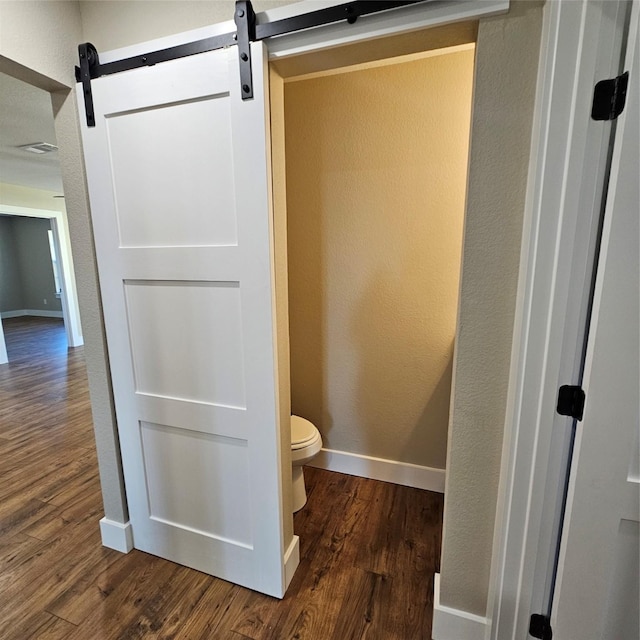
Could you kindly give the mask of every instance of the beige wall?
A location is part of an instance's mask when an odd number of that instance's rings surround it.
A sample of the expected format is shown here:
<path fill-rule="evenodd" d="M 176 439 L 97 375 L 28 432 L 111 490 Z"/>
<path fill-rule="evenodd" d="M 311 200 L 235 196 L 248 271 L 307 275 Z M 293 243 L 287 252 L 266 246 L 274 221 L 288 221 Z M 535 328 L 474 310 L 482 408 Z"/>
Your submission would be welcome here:
<path fill-rule="evenodd" d="M 524 0 L 514 2 L 508 15 L 481 21 L 478 35 L 469 176 L 459 317 L 454 373 L 454 392 L 449 434 L 445 496 L 445 524 L 441 568 L 441 604 L 484 616 L 486 608 L 508 383 L 524 207 L 542 15 L 542 3 Z"/>
<path fill-rule="evenodd" d="M 0 70 L 16 77 L 20 73 L 21 79 L 47 90 L 52 90 L 68 88 L 73 79 L 73 66 L 77 61 L 77 45 L 82 39 L 82 27 L 78 3 L 61 1 L 4 0 L 0 1 Z"/>
<path fill-rule="evenodd" d="M 326 448 L 444 469 L 463 224 L 474 51 L 472 45 L 464 51 L 285 83 L 286 142 L 292 410 L 317 424 Z"/>
<path fill-rule="evenodd" d="M 53 196 L 60 195 L 59 192 L 49 191 L 4 183 L 0 183 L 0 204 L 46 210 L 65 212 L 65 200 L 61 198 L 56 198 Z"/>
<path fill-rule="evenodd" d="M 99 52 L 118 48 L 233 19 L 235 0 L 141 0 L 133 1 L 111 0 L 90 0 L 79 2 L 85 39 L 95 45 Z M 252 5 L 256 13 L 284 5 L 291 4 L 298 0 L 253 0 Z"/>

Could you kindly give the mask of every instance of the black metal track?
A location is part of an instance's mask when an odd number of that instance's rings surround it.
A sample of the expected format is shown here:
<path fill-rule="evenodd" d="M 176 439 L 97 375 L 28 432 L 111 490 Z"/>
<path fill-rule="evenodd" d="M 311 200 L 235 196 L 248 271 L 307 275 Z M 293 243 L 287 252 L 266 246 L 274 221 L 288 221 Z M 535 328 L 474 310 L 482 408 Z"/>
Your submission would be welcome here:
<path fill-rule="evenodd" d="M 346 20 L 351 24 L 355 23 L 358 17 L 423 2 L 426 0 L 355 0 L 351 2 L 322 9 L 272 22 L 256 25 L 256 41 L 293 32 Z"/>
<path fill-rule="evenodd" d="M 433 0 L 358 0 L 268 23 L 256 24 L 253 9 L 249 0 L 237 2 L 234 15 L 237 31 L 224 34 L 103 64 L 99 60 L 98 52 L 92 44 L 86 43 L 79 45 L 80 66 L 75 68 L 76 80 L 83 83 L 83 88 L 87 125 L 91 127 L 95 126 L 91 85 L 91 79 L 169 61 L 238 44 L 241 50 L 239 56 L 241 79 L 241 91 L 243 100 L 251 99 L 253 95 L 250 42 L 259 41 L 272 37 L 338 22 L 345 20 L 352 25 L 361 16 L 382 12 L 409 5 L 427 2 Z"/>
<path fill-rule="evenodd" d="M 189 43 L 147 53 L 103 64 L 98 62 L 90 67 L 91 79 L 147 66 L 152 66 L 159 63 L 210 51 L 236 44 L 236 32 L 220 35 Z M 78 79 L 78 67 L 76 67 L 76 79 Z"/>

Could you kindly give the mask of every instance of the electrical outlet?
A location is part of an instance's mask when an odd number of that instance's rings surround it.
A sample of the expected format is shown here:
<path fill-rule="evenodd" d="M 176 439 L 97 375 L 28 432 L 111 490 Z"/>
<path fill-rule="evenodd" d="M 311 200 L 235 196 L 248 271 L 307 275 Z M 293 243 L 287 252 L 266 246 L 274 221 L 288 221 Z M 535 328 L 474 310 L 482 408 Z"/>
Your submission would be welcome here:
<path fill-rule="evenodd" d="M 46 298 L 43 300 L 44 304 L 45 305 L 49 304 L 48 303 Z"/>

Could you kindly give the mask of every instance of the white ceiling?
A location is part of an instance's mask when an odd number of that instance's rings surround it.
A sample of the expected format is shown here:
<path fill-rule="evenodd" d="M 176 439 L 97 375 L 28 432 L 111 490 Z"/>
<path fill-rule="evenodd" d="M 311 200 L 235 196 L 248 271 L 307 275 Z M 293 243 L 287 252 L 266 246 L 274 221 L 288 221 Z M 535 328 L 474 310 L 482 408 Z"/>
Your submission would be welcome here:
<path fill-rule="evenodd" d="M 0 182 L 53 191 L 62 194 L 62 183 L 57 151 L 44 154 L 27 153 L 15 147 L 36 142 L 56 143 L 50 94 L 0 72 Z"/>

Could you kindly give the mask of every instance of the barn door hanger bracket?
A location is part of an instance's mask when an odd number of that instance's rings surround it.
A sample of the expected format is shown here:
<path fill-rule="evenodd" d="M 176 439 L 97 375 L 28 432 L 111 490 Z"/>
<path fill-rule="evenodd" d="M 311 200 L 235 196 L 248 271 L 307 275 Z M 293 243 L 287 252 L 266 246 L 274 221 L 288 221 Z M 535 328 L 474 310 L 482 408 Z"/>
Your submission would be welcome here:
<path fill-rule="evenodd" d="M 349 24 L 354 24 L 360 16 L 380 12 L 429 0 L 354 0 L 350 2 L 325 8 L 276 21 L 257 24 L 255 14 L 250 0 L 236 0 L 234 19 L 237 27 L 237 44 L 238 42 L 242 100 L 253 99 L 253 85 L 252 80 L 250 43 L 285 34 L 338 22 L 345 20 Z"/>
<path fill-rule="evenodd" d="M 90 42 L 78 45 L 80 66 L 76 68 L 76 80 L 82 83 L 87 124 L 90 128 L 95 126 L 95 120 L 91 85 L 92 69 L 99 65 L 99 57 L 96 48 Z"/>
<path fill-rule="evenodd" d="M 235 7 L 234 20 L 237 27 L 237 35 L 238 55 L 240 70 L 240 80 L 242 100 L 253 99 L 253 93 L 252 68 L 251 55 L 251 42 L 256 41 L 256 17 L 250 0 L 238 0 Z"/>
<path fill-rule="evenodd" d="M 404 6 L 428 2 L 432 0 L 355 0 L 345 3 L 275 21 L 258 24 L 255 13 L 250 0 L 238 0 L 235 7 L 234 20 L 238 31 L 223 34 L 197 41 L 106 63 L 100 63 L 97 50 L 91 43 L 79 44 L 79 65 L 75 69 L 77 83 L 82 81 L 87 126 L 94 127 L 95 123 L 91 80 L 104 76 L 146 66 L 152 66 L 159 63 L 238 44 L 238 53 L 240 69 L 241 97 L 245 100 L 253 98 L 253 87 L 250 43 L 253 42 L 342 21 L 353 24 L 362 16 L 399 8 Z"/>

